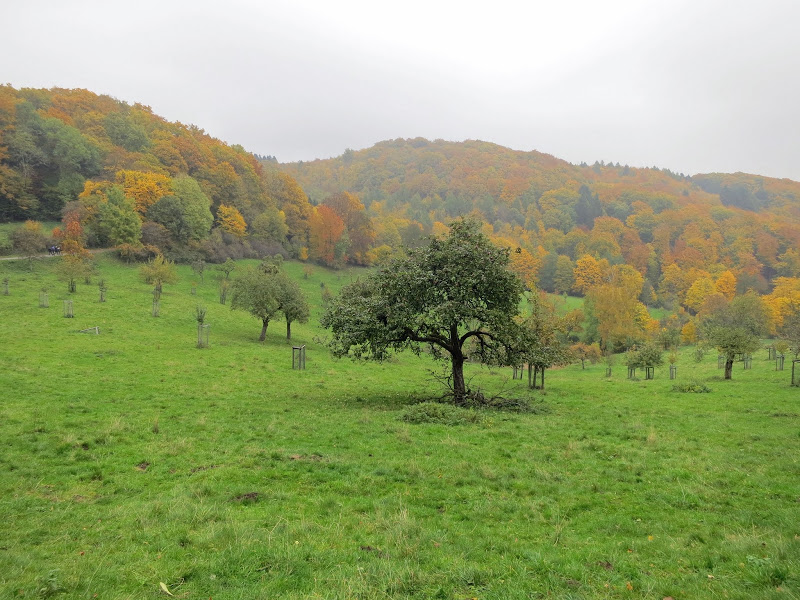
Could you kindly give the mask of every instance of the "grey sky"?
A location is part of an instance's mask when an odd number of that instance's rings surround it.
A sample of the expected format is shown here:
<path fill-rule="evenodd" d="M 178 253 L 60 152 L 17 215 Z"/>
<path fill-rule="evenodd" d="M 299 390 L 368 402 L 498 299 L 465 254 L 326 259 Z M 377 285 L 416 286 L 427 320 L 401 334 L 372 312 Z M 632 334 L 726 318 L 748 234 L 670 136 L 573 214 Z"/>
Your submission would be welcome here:
<path fill-rule="evenodd" d="M 214 136 L 283 161 L 337 156 L 347 147 L 359 149 L 388 138 L 421 136 L 451 140 L 482 139 L 520 150 L 536 149 L 573 162 L 604 160 L 639 166 L 660 166 L 679 172 L 741 171 L 800 180 L 800 4 L 795 0 L 690 0 L 454 1 L 270 0 L 190 1 L 4 0 L 0 6 L 0 80 L 18 87 L 78 87 L 149 105 L 167 119 L 196 124 Z"/>

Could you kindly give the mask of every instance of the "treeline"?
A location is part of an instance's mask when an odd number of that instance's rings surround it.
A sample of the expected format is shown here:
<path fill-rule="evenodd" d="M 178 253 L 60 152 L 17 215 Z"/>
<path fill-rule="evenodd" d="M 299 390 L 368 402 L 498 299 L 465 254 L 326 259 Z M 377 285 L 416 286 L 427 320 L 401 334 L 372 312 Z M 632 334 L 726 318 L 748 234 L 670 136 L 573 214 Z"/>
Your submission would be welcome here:
<path fill-rule="evenodd" d="M 281 165 L 315 199 L 344 190 L 357 194 L 375 223 L 376 246 L 413 245 L 423 234 L 440 232 L 456 216 L 473 215 L 487 223 L 485 230 L 496 242 L 514 248 L 517 267 L 529 284 L 555 293 L 587 294 L 588 269 L 603 281 L 613 277 L 614 266 L 630 265 L 643 280 L 636 296 L 643 304 L 696 313 L 712 290 L 733 286 L 738 295 L 752 289 L 764 295 L 774 289 L 777 279 L 800 277 L 800 183 L 741 174 L 715 174 L 690 177 L 654 167 L 642 169 L 602 162 L 577 166 L 538 152 L 519 152 L 477 140 L 459 143 L 419 139 L 385 141 L 363 151 L 347 151 L 337 158 Z"/>
<path fill-rule="evenodd" d="M 0 85 L 0 221 L 62 220 L 64 225 L 53 232 L 56 241 L 67 239 L 81 247 L 116 247 L 128 258 L 145 259 L 157 253 L 182 262 L 200 259 L 218 263 L 226 259 L 281 254 L 336 266 L 347 263 L 367 264 L 374 259 L 372 223 L 357 198 L 347 194 L 332 194 L 316 207 L 293 178 L 278 169 L 274 157 L 256 157 L 237 145 L 229 146 L 194 126 L 168 122 L 143 105 L 126 103 L 84 90 L 50 89 L 20 89 Z"/>

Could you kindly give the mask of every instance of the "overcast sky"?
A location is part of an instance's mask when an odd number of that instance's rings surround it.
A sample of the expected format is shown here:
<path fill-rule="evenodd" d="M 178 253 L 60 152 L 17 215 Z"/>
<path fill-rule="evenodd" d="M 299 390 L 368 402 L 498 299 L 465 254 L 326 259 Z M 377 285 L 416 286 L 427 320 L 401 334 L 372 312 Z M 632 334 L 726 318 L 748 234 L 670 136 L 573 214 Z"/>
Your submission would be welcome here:
<path fill-rule="evenodd" d="M 198 125 L 214 136 L 284 162 L 337 156 L 347 148 L 360 149 L 389 138 L 422 136 L 449 140 L 482 139 L 520 150 L 536 149 L 573 162 L 603 160 L 638 166 L 658 166 L 685 173 L 741 171 L 800 180 L 800 0 L 674 0 L 470 1 L 405 0 L 401 2 L 346 0 L 143 0 L 135 3 L 110 0 L 0 0 L 0 80 L 16 87 L 84 88 L 132 103 L 143 102 L 164 118 Z"/>

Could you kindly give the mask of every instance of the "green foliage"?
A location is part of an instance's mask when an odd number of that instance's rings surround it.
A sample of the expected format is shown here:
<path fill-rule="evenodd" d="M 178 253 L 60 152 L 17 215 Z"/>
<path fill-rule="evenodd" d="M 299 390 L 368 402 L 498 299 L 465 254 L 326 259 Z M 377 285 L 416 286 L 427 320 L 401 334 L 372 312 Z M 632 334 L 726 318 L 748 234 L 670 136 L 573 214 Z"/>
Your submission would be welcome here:
<path fill-rule="evenodd" d="M 704 383 L 699 381 L 688 381 L 672 385 L 672 391 L 683 393 L 709 393 L 713 390 Z"/>
<path fill-rule="evenodd" d="M 423 402 L 409 407 L 401 414 L 400 420 L 410 423 L 418 424 L 429 423 L 441 424 L 450 426 L 481 423 L 482 419 L 481 415 L 473 409 L 462 408 L 457 406 L 433 402 Z"/>
<path fill-rule="evenodd" d="M 107 194 L 107 202 L 100 203 L 98 209 L 98 221 L 97 225 L 99 233 L 112 245 L 117 246 L 125 244 L 139 245 L 141 236 L 141 220 L 136 212 L 134 202 L 130 199 L 125 197 L 121 187 L 115 185 L 109 187 Z"/>
<path fill-rule="evenodd" d="M 731 379 L 731 367 L 736 354 L 751 353 L 761 347 L 761 336 L 766 334 L 768 318 L 767 311 L 761 298 L 751 291 L 744 295 L 736 297 L 728 303 L 722 304 L 702 320 L 700 329 L 702 338 L 705 343 L 715 348 L 726 357 L 725 379 Z"/>
<path fill-rule="evenodd" d="M 520 280 L 508 270 L 509 250 L 496 248 L 480 231 L 478 223 L 464 220 L 452 223 L 449 234 L 443 238 L 432 238 L 427 245 L 409 251 L 406 256 L 392 260 L 386 267 L 345 287 L 328 308 L 320 323 L 332 331 L 331 349 L 334 355 L 384 360 L 391 352 L 410 349 L 418 354 L 427 347 L 433 358 L 451 361 L 454 401 L 464 402 L 466 388 L 463 377 L 465 343 L 475 339 L 469 353 L 473 359 L 486 363 L 509 364 L 516 361 L 514 344 L 519 342 L 521 331 L 515 322 L 522 286 Z"/>
<path fill-rule="evenodd" d="M 146 132 L 143 127 L 133 121 L 129 113 L 114 112 L 109 114 L 105 120 L 105 128 L 108 135 L 113 143 L 124 148 L 130 152 L 140 152 L 151 146 Z"/>
<path fill-rule="evenodd" d="M 641 346 L 633 346 L 626 354 L 626 365 L 631 368 L 657 367 L 663 365 L 663 350 L 660 344 L 651 343 L 647 343 Z"/>
<path fill-rule="evenodd" d="M 298 283 L 286 275 L 282 270 L 279 274 L 277 284 L 279 288 L 277 294 L 280 310 L 283 314 L 287 325 L 287 339 L 291 339 L 291 324 L 294 322 L 307 323 L 310 316 L 310 309 L 306 298 Z"/>
<path fill-rule="evenodd" d="M 233 281 L 230 287 L 231 291 L 231 309 L 245 310 L 262 322 L 262 329 L 258 341 L 265 341 L 268 324 L 279 311 L 281 306 L 279 299 L 280 288 L 276 271 L 263 264 L 256 268 L 250 267 L 242 270 Z"/>
<path fill-rule="evenodd" d="M 148 263 L 142 266 L 139 270 L 141 277 L 146 283 L 155 285 L 160 291 L 162 284 L 172 284 L 178 282 L 178 275 L 174 263 L 165 258 L 163 255 L 159 254 L 154 258 L 148 261 Z"/>
<path fill-rule="evenodd" d="M 287 276 L 282 267 L 282 259 L 279 255 L 271 259 L 266 259 L 256 268 L 249 268 L 238 275 L 231 285 L 232 299 L 230 308 L 246 310 L 262 322 L 262 329 L 259 340 L 264 341 L 269 322 L 279 313 L 283 313 L 287 326 L 287 339 L 291 339 L 291 324 L 295 322 L 304 323 L 308 322 L 310 311 L 305 295 L 296 281 Z M 222 280 L 221 284 L 226 287 L 227 280 Z M 224 304 L 222 290 L 220 302 Z M 223 294 L 227 296 L 227 288 Z"/>

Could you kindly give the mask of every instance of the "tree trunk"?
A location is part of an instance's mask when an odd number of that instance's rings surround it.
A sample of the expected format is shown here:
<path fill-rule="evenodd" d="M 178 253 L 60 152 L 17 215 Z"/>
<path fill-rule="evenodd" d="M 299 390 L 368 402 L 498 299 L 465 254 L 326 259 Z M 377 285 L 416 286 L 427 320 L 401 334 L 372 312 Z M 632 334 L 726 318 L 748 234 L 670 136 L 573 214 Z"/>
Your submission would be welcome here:
<path fill-rule="evenodd" d="M 264 319 L 263 321 L 262 319 L 262 328 L 261 333 L 259 339 L 259 341 L 265 341 L 266 334 L 269 321 L 268 319 Z"/>
<path fill-rule="evenodd" d="M 732 369 L 734 360 L 734 356 L 727 356 L 726 359 L 724 375 L 724 379 L 732 379 Z"/>
<path fill-rule="evenodd" d="M 466 395 L 466 390 L 463 371 L 464 358 L 460 351 L 452 353 L 452 370 L 453 384 L 454 402 L 458 405 L 464 404 Z"/>
<path fill-rule="evenodd" d="M 545 367 L 541 367 L 541 389 L 544 390 L 545 386 Z"/>
<path fill-rule="evenodd" d="M 581 359 L 582 370 L 585 369 L 585 360 L 586 359 L 582 358 Z"/>
<path fill-rule="evenodd" d="M 287 340 L 291 340 L 291 321 L 287 320 L 286 324 Z"/>

